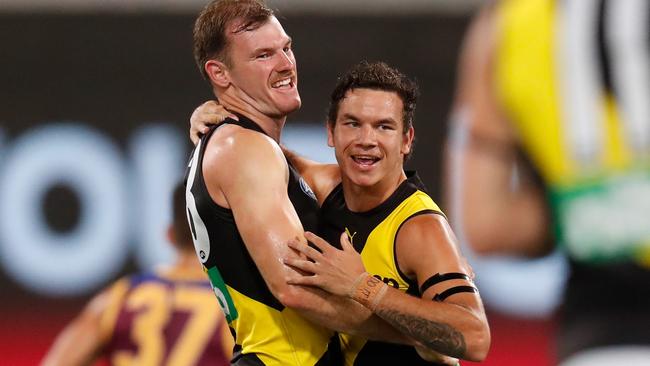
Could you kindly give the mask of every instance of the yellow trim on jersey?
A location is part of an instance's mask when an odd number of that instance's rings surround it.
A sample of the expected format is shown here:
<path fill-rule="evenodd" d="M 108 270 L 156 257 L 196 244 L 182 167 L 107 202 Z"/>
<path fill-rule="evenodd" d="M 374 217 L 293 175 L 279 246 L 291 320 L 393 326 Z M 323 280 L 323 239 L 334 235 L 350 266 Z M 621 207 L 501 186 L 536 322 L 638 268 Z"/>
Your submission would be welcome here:
<path fill-rule="evenodd" d="M 242 354 L 255 353 L 266 366 L 282 366 L 289 365 L 304 366 L 315 365 L 325 352 L 333 332 L 309 322 L 292 309 L 286 308 L 280 311 L 248 297 L 229 286 L 228 290 L 239 313 L 238 317 L 229 324 L 236 332 L 236 343 L 242 346 Z"/>
<path fill-rule="evenodd" d="M 638 60 L 637 44 L 619 39 L 597 39 L 595 23 L 602 14 L 596 1 L 566 2 L 555 0 L 502 0 L 497 5 L 498 32 L 494 68 L 497 97 L 519 137 L 521 144 L 544 181 L 553 213 L 556 236 L 573 260 L 598 263 L 633 259 L 647 265 L 650 261 L 650 227 L 643 219 L 650 208 L 647 198 L 650 189 L 649 146 L 633 146 L 632 136 L 645 133 L 648 125 L 638 126 L 627 120 L 623 108 L 629 100 L 622 91 L 627 89 L 625 84 L 617 84 L 617 65 L 621 68 L 620 59 L 629 57 Z M 597 60 L 599 42 L 609 42 L 607 50 L 615 50 L 614 46 L 622 46 L 631 53 L 609 53 L 611 70 Z M 609 70 L 613 87 L 618 85 L 618 94 L 612 95 L 615 90 L 608 90 L 604 74 Z M 648 80 L 638 80 L 639 85 Z M 635 122 L 643 123 L 648 119 Z"/>
<path fill-rule="evenodd" d="M 397 284 L 398 288 L 403 291 L 407 290 L 409 286 L 408 280 L 400 274 L 396 261 L 394 248 L 395 238 L 402 224 L 414 215 L 420 212 L 432 210 L 438 212 L 442 212 L 435 202 L 425 193 L 418 190 L 399 204 L 382 222 L 375 227 L 369 235 L 361 253 L 362 260 L 367 272 L 373 275 L 379 276 L 387 283 Z M 366 343 L 366 339 L 341 333 L 340 337 L 345 365 L 352 366 L 357 356 Z"/>
<path fill-rule="evenodd" d="M 635 258 L 637 258 L 637 263 L 641 266 L 646 268 L 650 268 L 650 241 L 646 241 L 642 243 L 642 244 L 637 250 L 638 252 L 634 254 L 636 254 Z"/>
<path fill-rule="evenodd" d="M 119 348 L 110 353 L 110 363 L 116 365 L 157 365 L 166 360 L 165 364 L 196 364 L 216 332 L 216 327 L 224 321 L 207 281 L 192 281 L 185 284 L 183 279 L 173 280 L 167 277 L 175 285 L 171 286 L 165 281 L 153 280 L 132 285 L 131 278 L 124 278 L 115 283 L 107 292 L 109 304 L 100 321 L 101 335 L 106 335 L 105 340 L 112 342 L 125 335 L 135 344 L 135 350 Z M 177 311 L 188 315 L 182 329 L 172 344 L 166 344 L 164 330 L 171 318 L 172 314 Z M 117 319 L 122 310 L 133 313 L 134 317 L 126 334 L 114 334 Z"/>
<path fill-rule="evenodd" d="M 567 160 L 560 123 L 560 114 L 556 67 L 554 57 L 556 47 L 555 40 L 554 1 L 544 0 L 506 0 L 501 2 L 498 15 L 498 25 L 499 33 L 495 67 L 496 92 L 505 108 L 506 114 L 515 125 L 523 143 L 527 145 L 530 157 L 540 169 L 540 174 L 554 183 L 573 169 Z"/>
<path fill-rule="evenodd" d="M 566 126 L 563 122 L 564 114 L 562 96 L 559 80 L 562 74 L 559 69 L 559 57 L 572 57 L 559 51 L 558 32 L 562 32 L 556 0 L 503 0 L 498 5 L 498 27 L 499 31 L 495 59 L 495 76 L 496 92 L 511 122 L 515 127 L 528 154 L 548 184 L 552 186 L 568 186 L 591 176 L 595 177 L 607 171 L 618 171 L 629 168 L 633 158 L 621 126 L 620 114 L 613 97 L 602 90 L 598 105 L 601 109 L 595 115 L 600 117 L 594 123 L 593 128 L 600 129 L 604 138 L 598 163 L 590 167 L 591 171 L 580 170 L 581 163 L 575 161 L 566 144 L 571 144 Z"/>

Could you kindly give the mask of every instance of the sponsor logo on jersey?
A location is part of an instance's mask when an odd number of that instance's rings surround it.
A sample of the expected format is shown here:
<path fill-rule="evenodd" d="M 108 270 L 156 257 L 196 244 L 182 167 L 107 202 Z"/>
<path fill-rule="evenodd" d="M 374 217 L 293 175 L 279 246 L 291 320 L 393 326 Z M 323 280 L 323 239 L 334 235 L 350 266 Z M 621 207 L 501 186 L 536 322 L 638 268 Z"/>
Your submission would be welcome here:
<path fill-rule="evenodd" d="M 301 189 L 304 193 L 310 197 L 315 200 L 317 200 L 317 199 L 314 193 L 310 187 L 302 177 L 300 177 L 299 182 Z"/>
<path fill-rule="evenodd" d="M 220 273 L 216 267 L 211 267 L 208 271 L 208 276 L 212 285 L 213 290 L 222 309 L 228 323 L 229 323 L 238 318 L 238 313 L 233 300 Z"/>
<path fill-rule="evenodd" d="M 372 276 L 391 286 L 395 288 L 395 289 L 399 289 L 399 283 L 395 279 L 387 277 L 383 277 L 379 275 L 376 274 Z"/>
<path fill-rule="evenodd" d="M 351 244 L 354 245 L 354 241 L 353 243 L 354 237 L 357 233 L 356 231 L 353 233 L 350 232 L 350 231 L 346 226 L 345 231 Z"/>

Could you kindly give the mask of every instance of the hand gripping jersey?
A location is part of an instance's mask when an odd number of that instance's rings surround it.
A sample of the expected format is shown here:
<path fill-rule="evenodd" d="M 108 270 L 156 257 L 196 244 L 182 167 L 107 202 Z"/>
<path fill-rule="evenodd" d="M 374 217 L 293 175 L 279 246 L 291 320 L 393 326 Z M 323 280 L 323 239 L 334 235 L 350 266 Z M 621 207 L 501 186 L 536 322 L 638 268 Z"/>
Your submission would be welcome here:
<path fill-rule="evenodd" d="M 158 275 L 154 273 L 146 273 L 119 280 L 110 291 L 110 304 L 102 319 L 102 330 L 110 335 L 104 352 L 112 365 L 154 366 L 163 365 L 203 365 L 224 366 L 229 365 L 222 344 L 221 322 L 225 321 L 220 311 L 215 311 L 218 305 L 214 298 L 209 282 L 204 280 L 197 281 Z"/>
<path fill-rule="evenodd" d="M 284 307 L 272 294 L 248 252 L 239 232 L 231 210 L 217 205 L 211 198 L 207 190 L 201 169 L 206 144 L 218 126 L 202 138 L 192 154 L 187 177 L 186 197 L 189 221 L 191 226 L 196 252 L 208 275 L 234 335 L 236 346 L 232 364 L 243 365 L 312 366 L 325 361 L 327 346 L 333 332 L 309 322 L 291 309 Z M 318 205 L 313 192 L 289 163 L 290 176 L 288 187 L 288 194 L 305 230 L 315 230 L 317 217 Z M 240 116 L 239 121 L 229 120 L 225 122 L 263 133 L 257 124 Z"/>
<path fill-rule="evenodd" d="M 507 0 L 499 3 L 498 13 L 499 27 L 495 65 L 496 90 L 500 103 L 519 135 L 523 149 L 545 183 L 558 242 L 571 259 L 572 273 L 566 294 L 565 321 L 560 342 L 561 357 L 587 347 L 618 344 L 650 344 L 650 202 L 650 2 L 646 0 L 533 0 L 523 1 Z"/>
<path fill-rule="evenodd" d="M 395 254 L 395 239 L 401 227 L 408 219 L 421 214 L 442 214 L 439 208 L 425 192 L 419 177 L 414 173 L 409 173 L 409 178 L 401 184 L 387 200 L 370 211 L 357 213 L 349 210 L 346 206 L 341 183 L 336 187 L 325 200 L 321 208 L 321 219 L 319 234 L 331 244 L 340 246 L 340 236 L 343 231 L 347 233 L 355 249 L 360 253 L 365 267 L 368 272 L 388 284 L 419 298 L 417 283 L 408 279 L 400 270 Z M 383 342 L 371 341 L 363 338 L 340 333 L 340 344 L 345 366 L 408 365 L 432 365 L 419 357 L 413 347 Z"/>

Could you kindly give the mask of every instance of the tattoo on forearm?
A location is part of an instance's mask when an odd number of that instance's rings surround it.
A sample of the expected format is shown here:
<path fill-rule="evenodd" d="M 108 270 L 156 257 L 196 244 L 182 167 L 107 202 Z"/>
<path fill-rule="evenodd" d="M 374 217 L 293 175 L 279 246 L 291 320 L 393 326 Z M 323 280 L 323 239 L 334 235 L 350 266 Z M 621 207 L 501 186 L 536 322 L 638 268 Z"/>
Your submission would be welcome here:
<path fill-rule="evenodd" d="M 454 328 L 446 324 L 435 322 L 425 319 L 391 310 L 377 309 L 375 313 L 402 332 L 414 338 L 422 343 L 426 346 L 440 353 L 454 357 L 461 358 L 465 355 L 466 349 L 466 343 L 462 334 Z"/>

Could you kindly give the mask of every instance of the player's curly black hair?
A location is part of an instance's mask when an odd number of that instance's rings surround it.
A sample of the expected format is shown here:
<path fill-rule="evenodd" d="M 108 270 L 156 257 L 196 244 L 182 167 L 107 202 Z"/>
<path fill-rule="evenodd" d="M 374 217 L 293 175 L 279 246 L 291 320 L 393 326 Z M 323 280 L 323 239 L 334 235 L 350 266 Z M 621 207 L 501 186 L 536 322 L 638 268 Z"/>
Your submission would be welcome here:
<path fill-rule="evenodd" d="M 406 134 L 413 124 L 416 105 L 419 94 L 419 90 L 416 82 L 408 78 L 405 74 L 383 62 L 373 62 L 363 61 L 353 67 L 340 77 L 331 95 L 328 113 L 328 123 L 332 128 L 337 120 L 340 103 L 348 91 L 361 88 L 394 92 L 398 94 L 403 103 L 403 132 Z"/>

